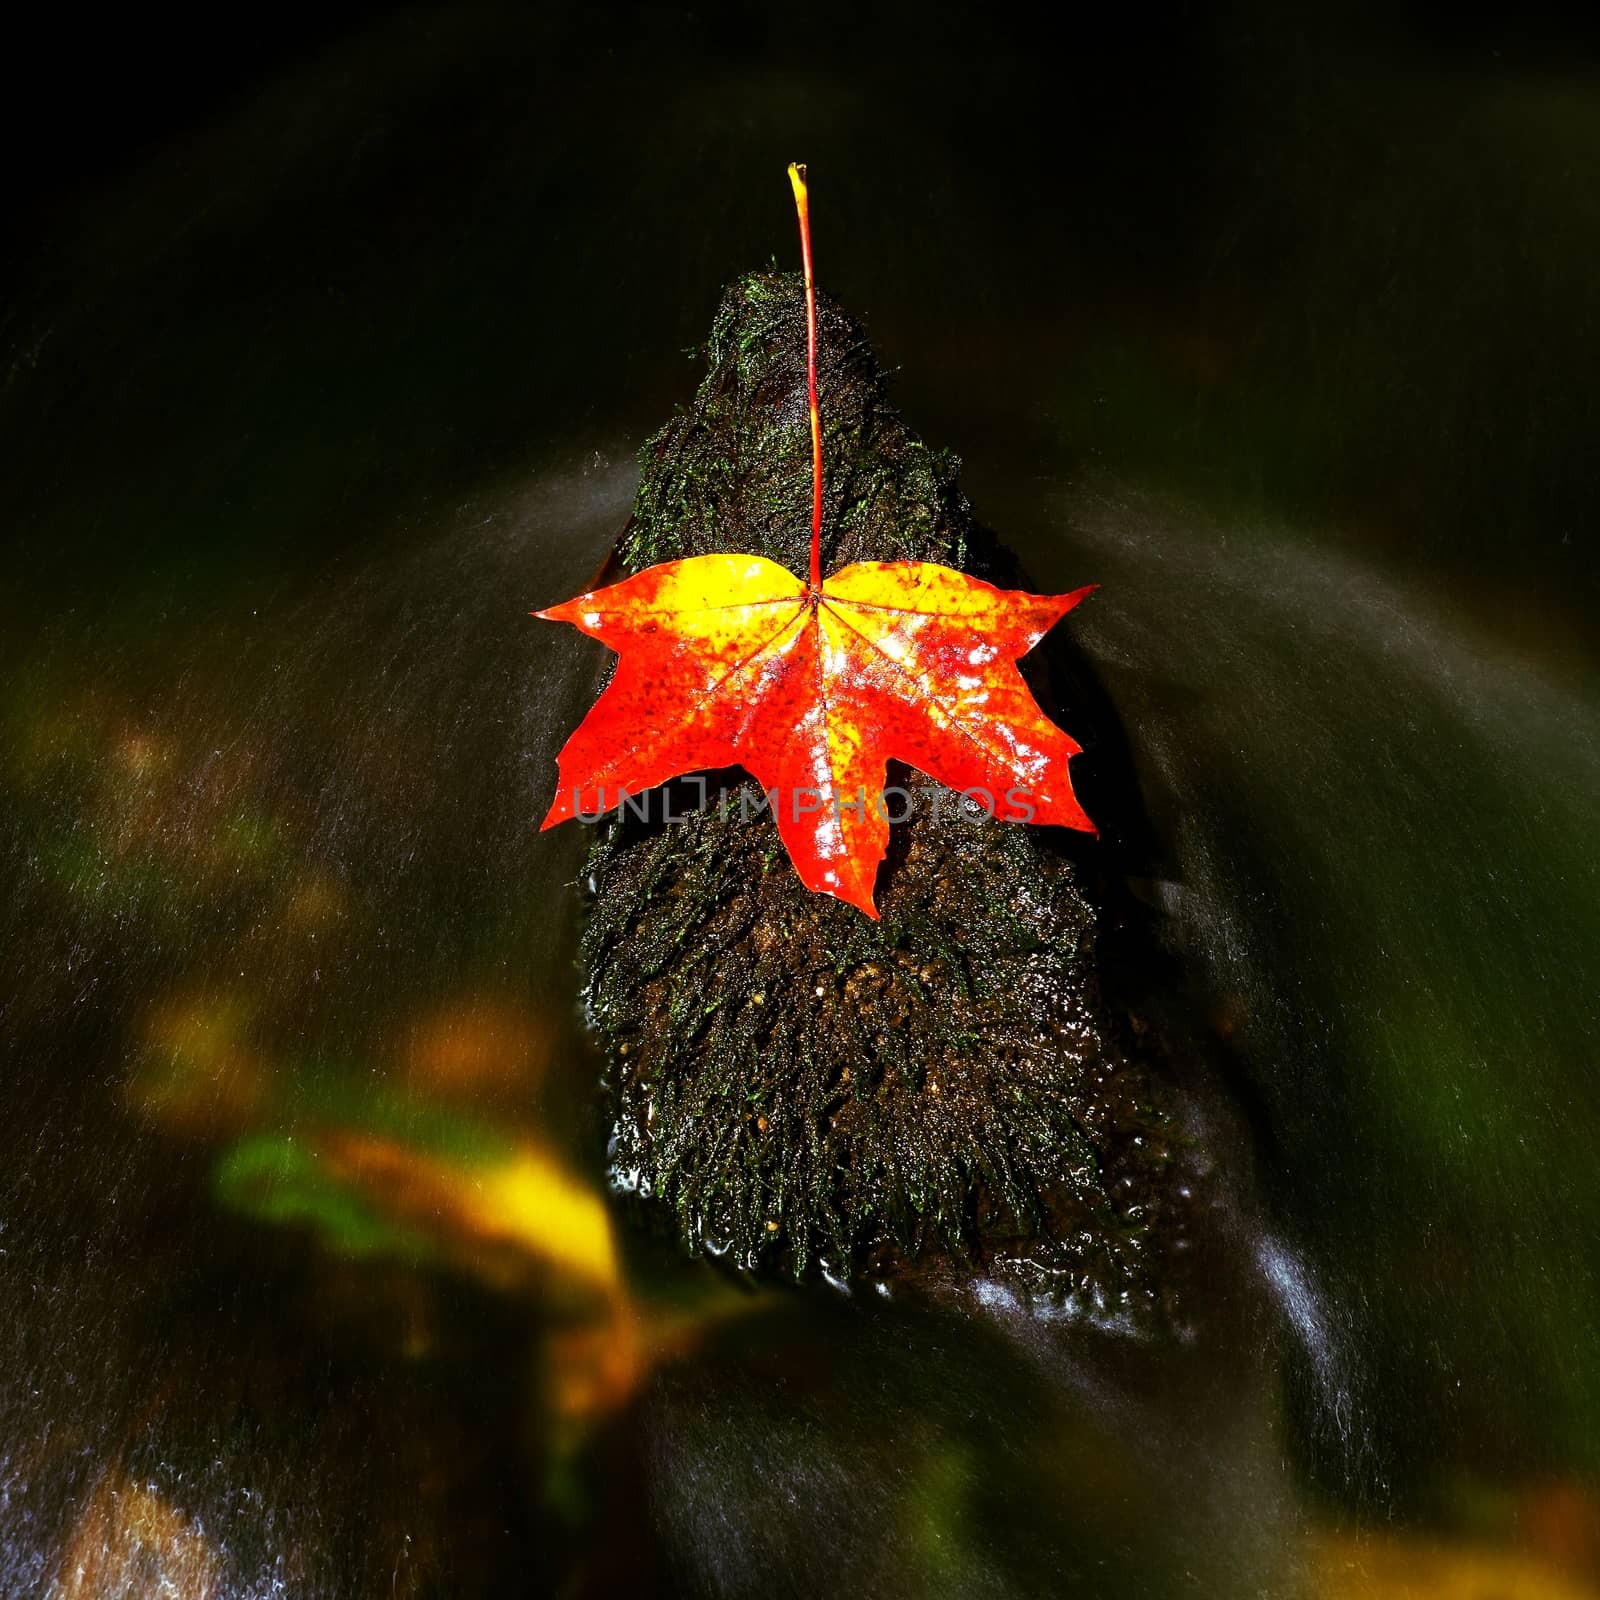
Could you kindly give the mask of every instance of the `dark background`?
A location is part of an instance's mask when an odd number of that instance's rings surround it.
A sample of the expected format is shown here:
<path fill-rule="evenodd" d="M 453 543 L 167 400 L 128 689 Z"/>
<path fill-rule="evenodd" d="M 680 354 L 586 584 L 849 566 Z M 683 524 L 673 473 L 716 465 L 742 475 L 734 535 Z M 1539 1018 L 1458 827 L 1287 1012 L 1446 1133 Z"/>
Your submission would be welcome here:
<path fill-rule="evenodd" d="M 328 1025 L 284 988 L 281 1028 L 305 1060 L 362 1072 L 374 1029 L 478 955 L 572 1003 L 549 908 L 572 873 L 533 832 L 553 748 L 575 717 L 585 673 L 524 615 L 582 585 L 628 499 L 627 458 L 693 390 L 696 347 L 731 276 L 798 256 L 785 162 L 810 163 L 820 282 L 865 322 L 913 428 L 963 456 L 968 493 L 1049 583 L 1105 582 L 1107 605 L 1083 621 L 1132 729 L 1176 796 L 1167 809 L 1222 865 L 1190 893 L 1208 949 L 1261 954 L 1261 981 L 1233 986 L 1266 1034 L 1265 1180 L 1366 1369 L 1352 1385 L 1385 1477 L 1373 1505 L 1433 1508 L 1443 1463 L 1483 1473 L 1594 1472 L 1594 1308 L 1592 736 L 1600 213 L 1600 69 L 1592 31 L 1554 10 L 1238 5 L 1003 12 L 925 6 L 272 8 L 98 19 L 63 9 L 10 22 L 0 72 L 8 182 L 0 257 L 0 655 L 26 793 L 7 866 L 90 844 L 112 868 L 7 899 L 17 946 L 54 938 L 18 966 L 57 1045 L 26 1060 L 12 1122 L 22 1183 L 48 1170 L 99 1225 L 111 1203 L 99 1151 L 37 1135 L 69 1071 L 114 1147 L 123 1042 L 112 1002 L 75 1009 L 81 969 L 140 1008 L 228 957 L 207 931 L 230 904 L 212 880 L 140 875 L 204 828 L 208 753 L 235 745 L 259 765 L 241 793 L 304 823 L 307 864 L 344 873 L 371 914 Z M 177 775 L 148 808 L 168 831 L 119 849 L 117 744 L 83 757 L 84 795 L 26 762 L 101 704 L 105 723 L 169 737 Z M 114 1268 L 135 1300 L 152 1276 L 137 1250 L 80 1260 L 33 1193 L 37 1253 L 91 1306 Z M 227 1305 L 278 1328 L 280 1281 L 243 1273 L 183 1192 Z M 145 1140 L 129 1198 L 171 1164 L 167 1145 Z M 379 1407 L 354 1394 L 338 1424 L 361 1434 Z M 62 1312 L 36 1302 L 40 1346 L 56 1345 Z M 1346 584 L 1324 609 L 1308 571 Z"/>
<path fill-rule="evenodd" d="M 1075 470 L 1135 478 L 1239 508 L 1307 519 L 1452 589 L 1510 639 L 1587 661 L 1599 453 L 1593 449 L 1600 147 L 1595 30 L 1553 8 L 1278 7 L 1238 4 L 1006 12 L 948 7 L 252 8 L 95 17 L 63 8 L 13 24 L 0 99 L 8 160 L 3 346 L 9 371 L 36 372 L 42 328 L 72 372 L 42 371 L 6 430 L 45 487 L 136 437 L 154 403 L 178 426 L 188 396 L 254 430 L 277 403 L 310 408 L 348 466 L 337 538 L 517 465 L 534 436 L 592 435 L 597 418 L 635 440 L 686 390 L 678 353 L 701 338 L 719 287 L 735 270 L 792 253 L 782 161 L 808 158 L 817 192 L 819 272 L 902 371 L 902 400 L 929 439 L 981 454 L 986 426 Z M 301 394 L 228 399 L 259 327 L 307 317 L 346 296 L 300 361 Z M 119 322 L 156 316 L 174 325 L 168 371 L 118 371 Z M 39 419 L 53 392 L 103 390 L 72 418 L 71 438 Z M 53 567 L 60 531 L 42 529 L 18 576 Z M 594 297 L 611 270 L 626 299 L 608 330 Z M 13 475 L 12 527 L 26 532 L 38 502 Z M 386 460 L 362 471 L 364 440 L 381 440 Z M 234 118 L 256 132 L 229 145 Z"/>

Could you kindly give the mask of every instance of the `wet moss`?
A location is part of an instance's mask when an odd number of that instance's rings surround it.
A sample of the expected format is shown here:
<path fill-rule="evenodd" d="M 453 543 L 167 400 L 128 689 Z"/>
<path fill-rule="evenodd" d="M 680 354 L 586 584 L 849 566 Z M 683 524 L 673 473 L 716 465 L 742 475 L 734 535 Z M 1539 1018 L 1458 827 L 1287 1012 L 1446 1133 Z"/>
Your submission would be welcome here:
<path fill-rule="evenodd" d="M 1156 1307 L 1163 1294 L 1151 1244 L 1158 1217 L 1174 1215 L 1170 1119 L 1161 1102 L 1161 1074 L 1133 1025 L 1103 992 L 1102 911 L 1080 839 L 976 815 L 933 781 L 908 771 L 890 775 L 913 795 L 910 819 L 896 826 L 877 886 L 881 922 L 801 888 L 755 785 L 736 772 L 659 793 L 650 815 L 602 823 L 590 859 L 591 911 L 583 944 L 591 1019 L 607 1051 L 617 1181 L 669 1209 L 684 1239 L 749 1265 L 849 1273 L 958 1259 L 1114 1316 Z M 762 273 L 738 280 L 723 298 L 707 349 L 709 371 L 690 406 L 647 445 L 636 508 L 618 551 L 628 569 L 715 550 L 751 550 L 803 573 L 809 558 L 810 469 L 800 280 Z M 927 449 L 894 410 L 861 328 L 826 298 L 819 304 L 819 387 L 825 434 L 824 571 L 860 559 L 928 559 L 1007 580 L 1010 556 L 977 525 L 957 486 L 955 458 Z"/>
<path fill-rule="evenodd" d="M 716 315 L 706 349 L 710 371 L 689 408 L 647 445 L 637 504 L 619 554 L 630 570 L 695 554 L 734 551 L 761 554 L 801 574 L 808 570 L 812 488 L 805 353 L 805 311 L 801 281 L 794 275 L 750 274 L 730 286 Z M 958 459 L 926 448 L 890 405 L 883 378 L 860 326 L 826 296 L 818 295 L 818 384 L 825 462 L 823 543 L 824 573 L 857 560 L 929 560 L 985 572 L 997 551 L 972 549 L 972 512 L 957 488 Z"/>

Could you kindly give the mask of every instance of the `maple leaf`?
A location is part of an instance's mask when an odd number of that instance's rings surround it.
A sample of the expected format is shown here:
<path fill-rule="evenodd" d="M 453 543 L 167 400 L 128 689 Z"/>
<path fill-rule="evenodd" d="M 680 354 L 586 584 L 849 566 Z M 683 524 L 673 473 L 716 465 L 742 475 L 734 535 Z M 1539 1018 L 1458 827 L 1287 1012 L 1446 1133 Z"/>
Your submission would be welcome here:
<path fill-rule="evenodd" d="M 742 765 L 766 791 L 787 851 L 807 888 L 843 899 L 875 918 L 872 884 L 886 850 L 891 806 L 883 799 L 888 759 L 903 760 L 998 815 L 1093 830 L 1073 792 L 1067 763 L 1080 747 L 1039 709 L 1015 664 L 1089 589 L 1054 598 L 1004 590 L 943 566 L 919 562 L 857 563 L 841 570 L 815 589 L 769 559 L 722 553 L 669 562 L 537 614 L 574 625 L 619 653 L 620 661 L 602 696 L 559 754 L 560 789 L 542 826 L 550 827 L 577 814 L 595 815 L 683 773 Z"/>
<path fill-rule="evenodd" d="M 801 233 L 807 301 L 808 384 L 814 477 L 810 581 L 763 557 L 737 553 L 699 556 L 653 566 L 617 584 L 534 614 L 573 624 L 618 652 L 614 678 L 559 754 L 559 790 L 542 827 L 579 815 L 595 816 L 680 775 L 739 764 L 762 785 L 791 859 L 807 888 L 847 901 L 875 919 L 873 880 L 886 851 L 890 817 L 884 787 L 889 759 L 898 759 L 980 802 L 991 814 L 1094 831 L 1073 792 L 1067 764 L 1080 747 L 1040 711 L 1015 664 L 1094 586 L 1053 598 L 1005 590 L 935 563 L 862 561 L 821 577 L 822 459 L 816 380 L 815 300 L 804 167 L 790 166 Z"/>

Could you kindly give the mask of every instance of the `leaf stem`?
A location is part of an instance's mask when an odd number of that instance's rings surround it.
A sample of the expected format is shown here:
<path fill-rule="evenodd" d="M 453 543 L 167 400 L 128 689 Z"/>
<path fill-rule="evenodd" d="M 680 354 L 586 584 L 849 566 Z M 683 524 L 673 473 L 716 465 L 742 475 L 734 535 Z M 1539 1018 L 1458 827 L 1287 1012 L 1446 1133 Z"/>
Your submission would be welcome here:
<path fill-rule="evenodd" d="M 820 419 L 817 388 L 816 329 L 815 294 L 809 224 L 808 196 L 805 164 L 790 163 L 788 173 L 793 189 L 800 227 L 807 313 L 807 372 L 813 470 L 813 493 L 810 585 L 813 592 L 821 590 L 822 464 Z"/>

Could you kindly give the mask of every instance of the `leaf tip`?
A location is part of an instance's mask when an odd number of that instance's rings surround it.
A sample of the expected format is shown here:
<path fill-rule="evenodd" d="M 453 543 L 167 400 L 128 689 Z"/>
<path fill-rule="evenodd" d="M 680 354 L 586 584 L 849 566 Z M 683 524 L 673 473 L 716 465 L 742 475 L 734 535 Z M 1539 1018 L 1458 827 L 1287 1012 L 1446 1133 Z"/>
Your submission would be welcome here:
<path fill-rule="evenodd" d="M 830 889 L 824 891 L 861 912 L 873 921 L 880 921 L 880 914 L 875 906 L 872 884 L 862 886 L 858 885 L 850 888 Z"/>

